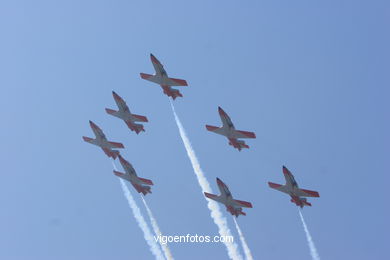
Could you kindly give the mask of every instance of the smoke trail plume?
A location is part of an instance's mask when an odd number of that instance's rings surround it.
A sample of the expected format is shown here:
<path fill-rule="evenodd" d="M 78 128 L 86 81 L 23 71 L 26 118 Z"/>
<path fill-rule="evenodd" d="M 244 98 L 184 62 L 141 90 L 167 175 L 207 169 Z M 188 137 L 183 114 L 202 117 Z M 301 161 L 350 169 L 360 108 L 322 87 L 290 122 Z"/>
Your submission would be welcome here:
<path fill-rule="evenodd" d="M 246 242 L 245 238 L 239 226 L 235 217 L 233 217 L 234 222 L 240 238 L 242 246 L 244 251 L 245 257 L 248 260 L 253 260 L 253 256 L 252 255 L 249 247 Z"/>
<path fill-rule="evenodd" d="M 154 231 L 156 236 L 161 236 L 162 234 L 156 220 L 153 215 L 151 209 L 150 209 L 142 195 L 141 196 L 141 197 L 146 209 Z M 169 248 L 167 243 L 165 244 L 161 244 L 162 249 L 167 260 L 172 260 L 174 259 Z"/>
<path fill-rule="evenodd" d="M 151 231 L 144 218 L 140 210 L 130 192 L 124 181 L 120 178 L 120 181 L 121 185 L 124 195 L 128 201 L 128 203 L 139 226 L 143 232 L 144 236 L 145 239 L 150 249 L 150 250 L 157 260 L 163 260 L 165 259 L 158 245 L 155 241 Z M 113 166 L 116 171 L 117 169 L 115 163 L 112 161 Z"/>
<path fill-rule="evenodd" d="M 310 248 L 310 253 L 312 257 L 313 260 L 320 260 L 320 256 L 319 255 L 316 248 L 311 236 L 304 219 L 302 214 L 300 210 L 299 211 L 300 217 L 303 225 L 307 240 L 309 248 Z"/>
<path fill-rule="evenodd" d="M 184 145 L 196 176 L 203 193 L 204 192 L 212 193 L 211 187 L 204 174 L 201 168 L 195 153 L 188 138 L 184 128 L 181 123 L 181 122 L 176 113 L 173 104 L 171 100 L 171 105 L 172 109 L 175 119 L 177 125 Z M 206 199 L 208 208 L 211 212 L 211 216 L 214 222 L 218 227 L 220 236 L 229 236 L 233 237 L 231 232 L 227 224 L 226 218 L 222 214 L 218 205 L 215 201 Z M 232 259 L 237 259 L 241 260 L 242 257 L 235 242 L 225 242 L 229 257 Z"/>

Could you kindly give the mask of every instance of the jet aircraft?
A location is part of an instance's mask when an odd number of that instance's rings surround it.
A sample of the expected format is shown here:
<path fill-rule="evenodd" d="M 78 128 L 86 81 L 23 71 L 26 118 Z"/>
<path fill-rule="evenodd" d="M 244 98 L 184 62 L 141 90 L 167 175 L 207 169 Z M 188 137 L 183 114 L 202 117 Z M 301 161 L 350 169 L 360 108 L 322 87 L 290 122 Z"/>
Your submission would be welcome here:
<path fill-rule="evenodd" d="M 252 204 L 249 202 L 237 200 L 234 200 L 232 195 L 227 185 L 224 183 L 218 178 L 216 178 L 218 186 L 219 189 L 221 194 L 219 196 L 205 192 L 204 193 L 207 198 L 214 200 L 225 205 L 228 212 L 237 217 L 240 215 L 246 215 L 246 213 L 242 211 L 242 207 L 248 208 L 252 208 Z"/>
<path fill-rule="evenodd" d="M 135 122 L 148 122 L 148 119 L 144 116 L 133 114 L 130 111 L 126 103 L 117 93 L 113 91 L 112 93 L 115 101 L 120 111 L 116 111 L 112 109 L 107 108 L 105 109 L 107 113 L 111 115 L 119 118 L 123 120 L 131 131 L 135 131 L 138 135 L 141 131 L 145 131 L 143 126 L 142 124 L 138 124 Z"/>
<path fill-rule="evenodd" d="M 172 86 L 188 86 L 187 82 L 186 81 L 181 79 L 169 78 L 168 75 L 160 61 L 152 54 L 150 54 L 150 56 L 153 66 L 155 70 L 155 75 L 146 74 L 144 73 L 140 73 L 141 78 L 158 84 L 162 87 L 163 91 L 167 96 L 172 97 L 174 101 L 178 96 L 182 98 L 182 94 L 177 89 L 173 89 Z"/>
<path fill-rule="evenodd" d="M 89 121 L 91 127 L 94 133 L 96 138 L 95 139 L 88 137 L 83 136 L 84 141 L 95 145 L 101 147 L 101 148 L 108 157 L 112 157 L 114 160 L 119 155 L 119 151 L 111 149 L 114 148 L 124 148 L 123 144 L 122 143 L 112 142 L 108 141 L 105 135 L 101 129 L 94 123 L 91 121 Z"/>
<path fill-rule="evenodd" d="M 120 172 L 115 170 L 113 171 L 115 175 L 130 182 L 134 187 L 137 191 L 139 193 L 143 193 L 143 195 L 146 195 L 147 193 L 151 193 L 151 189 L 150 185 L 153 185 L 153 182 L 151 180 L 138 177 L 135 170 L 134 170 L 133 166 L 120 155 L 118 155 L 120 163 L 125 171 L 125 173 Z"/>
<path fill-rule="evenodd" d="M 296 182 L 294 177 L 290 171 L 284 166 L 283 167 L 283 172 L 286 182 L 286 184 L 284 185 L 268 182 L 269 187 L 288 194 L 291 196 L 291 202 L 294 203 L 302 208 L 305 206 L 311 206 L 311 203 L 308 202 L 306 198 L 301 198 L 304 197 L 319 197 L 319 193 L 316 191 L 307 190 L 299 188 L 297 182 Z"/>
<path fill-rule="evenodd" d="M 251 132 L 243 131 L 236 130 L 235 127 L 230 118 L 224 110 L 220 107 L 218 107 L 219 114 L 222 122 L 222 127 L 218 127 L 214 126 L 206 125 L 206 129 L 209 131 L 222 135 L 228 138 L 229 142 L 229 145 L 233 145 L 232 146 L 240 151 L 244 148 L 249 148 L 249 146 L 245 144 L 246 143 L 242 140 L 238 140 L 238 138 L 256 138 L 256 137 L 255 133 Z"/>

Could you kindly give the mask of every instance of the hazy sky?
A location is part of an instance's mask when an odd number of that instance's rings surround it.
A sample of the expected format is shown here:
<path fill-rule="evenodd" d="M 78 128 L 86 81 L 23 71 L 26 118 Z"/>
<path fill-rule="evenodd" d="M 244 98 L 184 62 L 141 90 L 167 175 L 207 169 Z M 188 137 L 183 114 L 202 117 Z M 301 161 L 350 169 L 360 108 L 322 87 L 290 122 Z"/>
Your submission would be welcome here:
<path fill-rule="evenodd" d="M 297 208 L 286 195 L 268 188 L 267 181 L 283 183 L 282 164 L 289 168 L 302 188 L 320 191 L 321 198 L 308 198 L 313 205 L 302 211 L 322 259 L 384 259 L 388 254 L 389 213 L 388 188 L 390 179 L 387 164 L 390 150 L 389 97 L 389 21 L 390 5 L 387 1 L 317 0 L 227 1 L 41 1 L 0 1 L 0 114 L 1 118 L 0 245 L 0 259 L 152 259 L 152 255 L 131 213 L 109 160 L 100 149 L 84 142 L 82 136 L 93 136 L 87 120 L 92 120 L 100 126 L 110 140 L 124 143 L 123 156 L 133 164 L 139 176 L 154 180 L 153 193 L 145 198 L 166 235 L 217 235 L 217 227 L 212 221 L 176 127 L 168 99 L 157 85 L 140 79 L 139 72 L 154 73 L 148 54 L 153 53 L 164 64 L 169 76 L 188 80 L 189 86 L 180 89 L 184 96 L 175 100 L 175 106 L 210 183 L 216 189 L 215 177 L 219 177 L 229 186 L 235 198 L 252 202 L 254 209 L 246 209 L 247 216 L 237 218 L 255 259 L 311 259 Z M 250 149 L 239 152 L 228 145 L 226 139 L 205 130 L 204 124 L 219 125 L 218 105 L 228 112 L 238 130 L 256 131 L 257 139 L 247 141 Z M 124 98 L 132 112 L 147 116 L 146 132 L 137 135 L 118 119 L 105 114 L 104 108 L 117 108 L 111 94 L 112 89 Z M 189 244 L 169 244 L 175 259 L 226 259 L 227 255 L 223 244 Z M 139 196 L 130 185 L 131 191 L 143 213 L 147 216 Z M 239 242 L 231 216 L 224 210 L 230 226 Z"/>

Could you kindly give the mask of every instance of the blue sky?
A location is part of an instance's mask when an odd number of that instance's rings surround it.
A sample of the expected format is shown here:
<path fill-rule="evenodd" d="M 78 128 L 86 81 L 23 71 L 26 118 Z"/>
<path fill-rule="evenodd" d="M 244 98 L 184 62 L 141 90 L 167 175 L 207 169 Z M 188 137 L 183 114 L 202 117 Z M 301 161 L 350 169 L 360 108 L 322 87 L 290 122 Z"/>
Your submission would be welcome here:
<path fill-rule="evenodd" d="M 124 157 L 132 163 L 140 176 L 154 181 L 153 193 L 147 200 L 164 233 L 168 235 L 196 234 L 213 235 L 217 234 L 181 141 L 167 98 L 158 86 L 139 78 L 139 72 L 154 72 L 148 56 L 151 52 L 161 60 L 170 76 L 186 79 L 190 86 L 181 88 L 184 98 L 175 100 L 175 105 L 203 168 L 215 190 L 215 176 L 226 182 L 237 199 L 252 201 L 254 208 L 238 219 L 255 259 L 311 259 L 296 206 L 289 202 L 288 196 L 267 188 L 266 181 L 283 182 L 282 164 L 291 169 L 301 187 L 320 191 L 321 199 L 309 199 L 314 206 L 303 210 L 304 215 L 322 259 L 383 259 L 387 254 L 389 226 L 388 188 L 389 134 L 389 20 L 390 4 L 386 1 L 281 1 L 0 1 L 0 84 L 2 91 L 0 98 L 2 171 L 0 185 L 0 259 L 113 259 L 152 259 L 151 254 L 123 196 L 119 182 L 113 174 L 110 160 L 97 148 L 83 142 L 81 136 L 93 136 L 87 120 L 95 121 L 111 140 L 125 143 Z M 247 141 L 251 149 L 239 152 L 227 145 L 226 139 L 205 131 L 204 124 L 219 125 L 218 105 L 229 114 L 238 129 L 257 132 L 257 139 Z M 111 95 L 112 89 L 122 96 L 134 113 L 147 116 L 150 122 L 145 125 L 146 132 L 137 136 L 126 128 L 123 122 L 106 114 L 104 108 L 116 108 Z M 227 255 L 223 244 L 170 244 L 175 259 L 224 259 Z M 139 195 L 131 191 L 143 210 Z M 234 221 L 225 212 L 232 229 Z"/>

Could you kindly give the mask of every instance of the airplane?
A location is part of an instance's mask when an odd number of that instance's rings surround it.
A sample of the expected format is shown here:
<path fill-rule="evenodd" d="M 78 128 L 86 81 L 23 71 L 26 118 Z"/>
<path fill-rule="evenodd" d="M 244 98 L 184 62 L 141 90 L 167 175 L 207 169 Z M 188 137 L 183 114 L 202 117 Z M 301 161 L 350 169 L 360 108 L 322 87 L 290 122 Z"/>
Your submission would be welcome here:
<path fill-rule="evenodd" d="M 216 201 L 225 205 L 226 206 L 226 210 L 237 217 L 240 215 L 242 215 L 246 216 L 246 213 L 242 211 L 242 207 L 248 208 L 252 208 L 252 204 L 249 202 L 237 200 L 234 200 L 230 191 L 229 190 L 228 186 L 224 183 L 218 178 L 216 178 L 218 186 L 219 189 L 221 194 L 219 196 L 205 192 L 204 193 L 206 197 Z"/>
<path fill-rule="evenodd" d="M 313 206 L 308 202 L 306 198 L 300 198 L 303 197 L 319 197 L 319 193 L 316 191 L 307 190 L 303 189 L 300 189 L 291 172 L 284 166 L 283 167 L 283 171 L 286 182 L 286 184 L 284 185 L 268 182 L 269 187 L 288 194 L 291 196 L 291 202 L 294 203 L 302 208 L 305 206 Z"/>
<path fill-rule="evenodd" d="M 155 75 L 146 74 L 144 73 L 140 73 L 141 78 L 158 84 L 162 87 L 163 91 L 167 96 L 172 97 L 174 101 L 175 100 L 177 96 L 182 97 L 184 96 L 176 89 L 174 89 L 170 86 L 188 86 L 186 80 L 171 78 L 168 77 L 167 73 L 164 68 L 160 61 L 152 54 L 150 54 L 150 57 L 156 73 Z"/>
<path fill-rule="evenodd" d="M 151 180 L 138 177 L 132 165 L 127 161 L 120 155 L 118 155 L 120 163 L 125 171 L 125 173 L 120 172 L 115 170 L 113 171 L 115 175 L 130 182 L 134 187 L 137 191 L 139 193 L 143 193 L 143 195 L 146 195 L 147 193 L 151 193 L 151 187 L 148 185 L 153 185 L 153 183 Z"/>
<path fill-rule="evenodd" d="M 224 110 L 220 107 L 218 107 L 219 114 L 222 122 L 223 123 L 222 127 L 218 127 L 214 126 L 206 125 L 207 130 L 227 137 L 229 141 L 229 145 L 231 145 L 235 148 L 236 148 L 240 151 L 244 148 L 249 148 L 249 146 L 245 144 L 245 142 L 241 140 L 236 140 L 239 138 L 256 138 L 256 137 L 255 133 L 251 132 L 235 130 L 235 128 L 230 118 Z"/>
<path fill-rule="evenodd" d="M 101 147 L 104 152 L 108 157 L 112 157 L 114 160 L 119 155 L 119 151 L 111 149 L 114 148 L 124 148 L 123 144 L 121 143 L 107 141 L 107 139 L 105 135 L 101 129 L 94 123 L 91 121 L 89 121 L 91 127 L 96 137 L 95 139 L 88 137 L 83 136 L 84 141 L 95 145 Z"/>
<path fill-rule="evenodd" d="M 143 126 L 144 125 L 135 123 L 136 122 L 148 122 L 148 119 L 144 116 L 133 114 L 130 111 L 126 103 L 116 92 L 112 91 L 113 96 L 116 103 L 120 111 L 116 111 L 108 108 L 105 109 L 107 113 L 111 115 L 119 118 L 123 120 L 131 130 L 136 132 L 138 135 L 141 131 L 145 131 Z"/>

